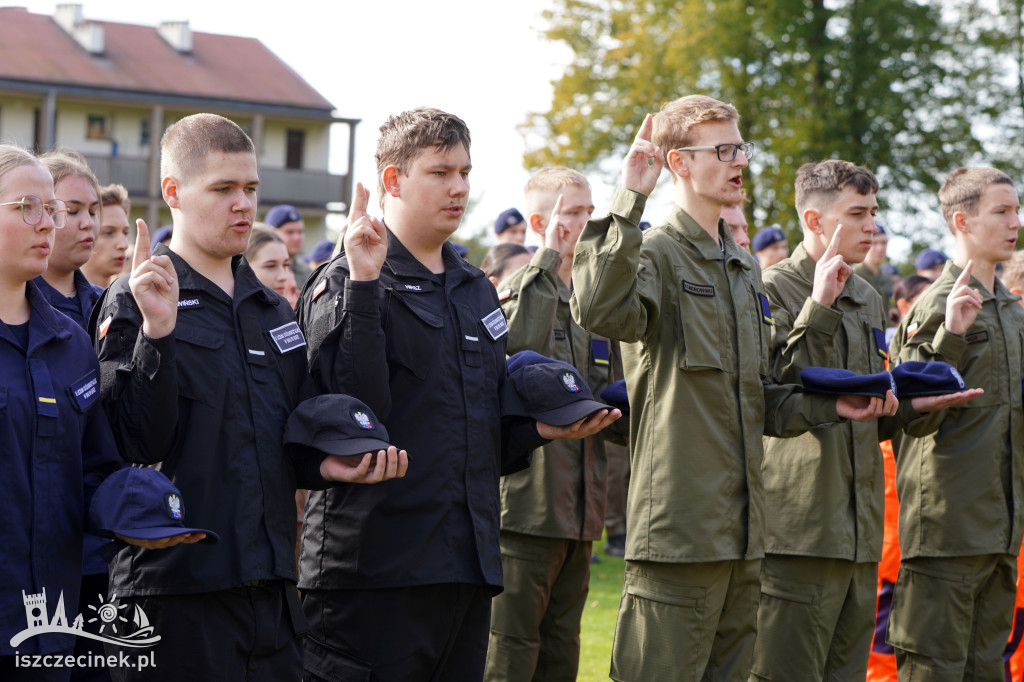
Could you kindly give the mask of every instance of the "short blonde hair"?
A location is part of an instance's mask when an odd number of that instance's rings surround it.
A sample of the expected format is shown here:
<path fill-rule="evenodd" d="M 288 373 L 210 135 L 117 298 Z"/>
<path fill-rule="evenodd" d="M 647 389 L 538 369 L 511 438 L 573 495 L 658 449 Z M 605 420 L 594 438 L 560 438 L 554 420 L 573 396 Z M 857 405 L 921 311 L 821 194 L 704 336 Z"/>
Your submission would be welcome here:
<path fill-rule="evenodd" d="M 704 95 L 689 95 L 665 104 L 653 118 L 653 127 L 652 140 L 661 150 L 666 159 L 670 150 L 693 145 L 692 128 L 701 123 L 716 121 L 739 121 L 740 115 L 734 106 Z"/>
<path fill-rule="evenodd" d="M 255 157 L 254 143 L 240 126 L 227 118 L 212 113 L 198 113 L 183 118 L 167 128 L 161 140 L 160 177 L 174 176 L 179 183 L 185 184 L 204 172 L 208 155 L 212 153 L 250 153 Z"/>
<path fill-rule="evenodd" d="M 953 171 L 947 178 L 938 192 L 943 216 L 951 233 L 956 234 L 953 223 L 953 215 L 959 211 L 971 216 L 976 216 L 981 196 L 986 188 L 992 184 L 1007 184 L 1014 187 L 1012 179 L 1005 173 L 994 168 L 981 168 L 961 167 Z"/>
<path fill-rule="evenodd" d="M 537 172 L 529 179 L 524 188 L 524 206 L 527 212 L 527 218 L 530 214 L 545 208 L 552 208 L 540 197 L 548 198 L 562 188 L 569 186 L 574 186 L 590 190 L 590 185 L 586 177 L 578 171 L 562 166 L 544 168 Z"/>
<path fill-rule="evenodd" d="M 73 176 L 81 177 L 91 186 L 99 200 L 101 192 L 97 177 L 81 154 L 72 150 L 61 149 L 49 152 L 40 156 L 40 161 L 51 174 L 55 186 L 64 179 Z"/>

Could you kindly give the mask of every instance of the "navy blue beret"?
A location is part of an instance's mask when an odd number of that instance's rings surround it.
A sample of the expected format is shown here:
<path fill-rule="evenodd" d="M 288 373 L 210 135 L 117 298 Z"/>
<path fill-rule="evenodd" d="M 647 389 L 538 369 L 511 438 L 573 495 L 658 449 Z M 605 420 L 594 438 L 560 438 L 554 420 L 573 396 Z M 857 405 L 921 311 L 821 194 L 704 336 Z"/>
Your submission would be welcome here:
<path fill-rule="evenodd" d="M 904 361 L 892 369 L 892 374 L 896 382 L 901 397 L 910 397 L 940 395 L 960 392 L 966 389 L 966 385 L 962 377 L 954 367 L 944 362 L 938 361 L 925 362 L 919 361 Z"/>
<path fill-rule="evenodd" d="M 275 206 L 267 212 L 264 221 L 267 225 L 277 228 L 286 223 L 291 222 L 296 222 L 301 220 L 301 216 L 294 206 L 282 204 Z"/>
<path fill-rule="evenodd" d="M 782 230 L 776 225 L 771 225 L 758 231 L 753 238 L 752 243 L 752 247 L 755 252 L 760 251 L 778 242 L 785 242 L 786 238 Z"/>
<path fill-rule="evenodd" d="M 625 415 L 629 413 L 629 404 L 625 380 L 619 380 L 608 385 L 600 394 L 601 400 L 620 410 Z"/>
<path fill-rule="evenodd" d="M 928 248 L 920 252 L 916 258 L 915 263 L 916 269 L 921 270 L 943 265 L 947 261 L 947 256 L 940 250 Z"/>
<path fill-rule="evenodd" d="M 499 234 L 508 228 L 518 224 L 525 220 L 521 213 L 515 208 L 509 208 L 502 212 L 495 221 L 494 226 L 495 234 Z"/>
<path fill-rule="evenodd" d="M 898 396 L 896 384 L 891 374 L 886 371 L 874 374 L 860 375 L 845 369 L 814 367 L 809 367 L 801 370 L 800 377 L 806 391 L 811 392 L 841 395 L 860 395 L 876 397 L 885 397 L 887 391 L 892 390 L 894 395 Z"/>

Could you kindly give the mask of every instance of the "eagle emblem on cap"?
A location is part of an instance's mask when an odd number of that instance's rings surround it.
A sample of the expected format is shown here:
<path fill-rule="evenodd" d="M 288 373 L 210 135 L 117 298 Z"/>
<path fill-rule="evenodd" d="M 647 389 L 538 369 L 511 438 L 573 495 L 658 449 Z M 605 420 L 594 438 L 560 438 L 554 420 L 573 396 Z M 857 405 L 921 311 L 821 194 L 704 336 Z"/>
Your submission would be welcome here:
<path fill-rule="evenodd" d="M 569 372 L 564 372 L 562 377 L 562 381 L 564 385 L 567 390 L 574 393 L 580 391 L 580 388 L 576 381 L 575 377 Z"/>
<path fill-rule="evenodd" d="M 181 498 L 177 495 L 171 492 L 166 499 L 169 514 L 173 519 L 181 520 L 183 516 Z"/>
<path fill-rule="evenodd" d="M 355 420 L 359 426 L 363 429 L 370 430 L 374 428 L 374 427 L 369 417 L 366 413 L 361 411 L 358 411 L 353 414 Z"/>
<path fill-rule="evenodd" d="M 959 372 L 955 368 L 951 367 L 949 369 L 950 373 L 957 381 L 960 388 L 964 389 L 966 386 L 965 382 Z"/>

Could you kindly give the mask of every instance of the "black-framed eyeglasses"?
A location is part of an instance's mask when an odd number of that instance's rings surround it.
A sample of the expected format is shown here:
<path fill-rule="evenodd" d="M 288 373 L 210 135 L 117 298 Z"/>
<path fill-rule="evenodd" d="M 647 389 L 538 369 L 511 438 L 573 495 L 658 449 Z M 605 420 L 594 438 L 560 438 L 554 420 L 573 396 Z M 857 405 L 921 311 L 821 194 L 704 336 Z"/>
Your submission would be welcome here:
<path fill-rule="evenodd" d="M 711 146 L 698 146 L 681 148 L 675 149 L 679 152 L 686 151 L 715 150 L 719 161 L 726 162 L 732 162 L 735 158 L 738 152 L 742 152 L 746 159 L 750 159 L 753 155 L 755 147 L 753 142 L 745 142 L 739 144 L 731 143 L 727 143 Z"/>
<path fill-rule="evenodd" d="M 59 229 L 65 227 L 67 214 L 67 207 L 64 201 L 56 199 L 44 204 L 40 198 L 32 195 L 26 195 L 19 201 L 0 203 L 0 206 L 20 205 L 23 221 L 30 226 L 35 227 L 39 225 L 42 219 L 44 209 L 50 217 L 55 227 Z"/>

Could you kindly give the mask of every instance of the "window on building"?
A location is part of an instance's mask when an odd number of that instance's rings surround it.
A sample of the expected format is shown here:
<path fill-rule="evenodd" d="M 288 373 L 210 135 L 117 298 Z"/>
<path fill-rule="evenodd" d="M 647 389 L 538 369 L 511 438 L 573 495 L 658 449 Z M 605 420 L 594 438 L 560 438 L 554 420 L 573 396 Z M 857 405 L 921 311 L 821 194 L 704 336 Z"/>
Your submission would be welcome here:
<path fill-rule="evenodd" d="M 109 138 L 109 128 L 108 119 L 105 115 L 97 114 L 89 114 L 87 118 L 87 131 L 86 135 L 87 139 L 105 139 Z"/>
<path fill-rule="evenodd" d="M 288 130 L 286 142 L 286 161 L 285 165 L 286 169 L 303 169 L 304 131 L 298 130 Z"/>
<path fill-rule="evenodd" d="M 149 145 L 150 139 L 150 122 L 149 118 L 142 118 L 140 122 L 140 137 L 139 141 L 140 147 L 145 147 Z"/>

